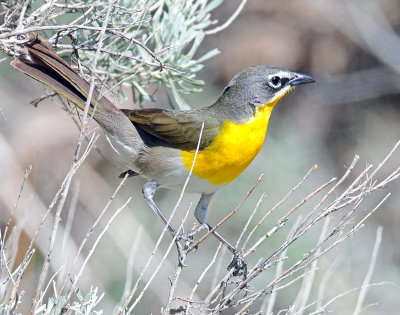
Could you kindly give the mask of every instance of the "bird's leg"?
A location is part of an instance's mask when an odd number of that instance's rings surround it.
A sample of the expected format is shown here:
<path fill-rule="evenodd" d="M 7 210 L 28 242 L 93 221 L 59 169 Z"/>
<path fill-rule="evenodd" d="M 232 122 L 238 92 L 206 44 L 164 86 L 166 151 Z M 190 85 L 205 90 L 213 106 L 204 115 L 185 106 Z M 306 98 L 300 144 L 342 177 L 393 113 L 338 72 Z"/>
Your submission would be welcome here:
<path fill-rule="evenodd" d="M 174 238 L 176 234 L 176 230 L 169 223 L 167 219 L 154 201 L 153 198 L 155 191 L 159 188 L 159 184 L 155 181 L 151 181 L 146 183 L 145 183 L 142 189 L 143 195 L 145 199 L 153 210 L 160 218 L 168 228 L 169 231 Z"/>
<path fill-rule="evenodd" d="M 155 181 L 152 181 L 145 183 L 142 189 L 142 192 L 145 199 L 149 205 L 164 223 L 167 227 L 173 238 L 177 235 L 176 231 L 168 221 L 168 220 L 162 212 L 154 201 L 153 198 L 155 191 L 159 188 L 159 184 Z M 178 261 L 181 266 L 184 266 L 183 261 L 184 253 L 183 255 L 183 250 L 178 238 L 176 238 L 175 242 L 177 247 L 178 255 Z"/>
<path fill-rule="evenodd" d="M 234 256 L 232 262 L 229 264 L 228 269 L 234 268 L 235 270 L 233 274 L 235 276 L 242 274 L 246 279 L 247 273 L 247 263 L 235 247 L 234 247 L 219 234 L 215 231 L 213 231 L 214 236 L 231 251 Z M 206 221 L 207 208 L 214 193 L 210 194 L 202 194 L 202 195 L 196 207 L 194 215 L 201 225 L 198 228 L 188 234 L 193 235 L 202 229 L 206 227 L 209 231 L 213 228 Z"/>
<path fill-rule="evenodd" d="M 180 235 L 180 238 L 187 240 L 199 232 L 204 229 L 210 230 L 211 228 L 206 222 L 206 214 L 209 202 L 214 194 L 214 193 L 210 194 L 202 194 L 200 199 L 196 207 L 194 214 L 196 218 L 201 225 L 189 232 L 184 234 Z M 220 241 L 224 243 L 230 244 L 224 240 L 225 241 Z"/>
<path fill-rule="evenodd" d="M 201 225 L 201 226 L 194 231 L 198 230 L 200 230 L 204 228 L 207 228 L 209 232 L 212 228 L 206 221 L 207 208 L 213 195 L 214 194 L 202 194 L 202 195 L 199 201 L 195 210 L 194 215 Z M 236 249 L 218 233 L 215 230 L 213 233 L 217 239 L 225 245 L 232 253 L 236 253 L 237 251 Z"/>

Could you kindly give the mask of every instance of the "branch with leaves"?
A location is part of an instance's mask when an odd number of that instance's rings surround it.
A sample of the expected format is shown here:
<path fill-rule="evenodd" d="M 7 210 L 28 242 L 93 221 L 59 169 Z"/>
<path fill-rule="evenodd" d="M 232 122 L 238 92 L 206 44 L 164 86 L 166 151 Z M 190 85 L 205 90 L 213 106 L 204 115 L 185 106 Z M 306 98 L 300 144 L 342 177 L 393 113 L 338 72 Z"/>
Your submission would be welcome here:
<path fill-rule="evenodd" d="M 181 109 L 189 109 L 182 95 L 201 91 L 204 82 L 196 78 L 196 73 L 203 68 L 203 62 L 218 54 L 218 50 L 214 49 L 197 58 L 196 53 L 206 34 L 206 29 L 217 22 L 211 19 L 211 12 L 222 3 L 222 0 L 201 0 L 191 1 L 181 0 L 175 1 L 171 0 L 97 1 L 89 2 L 80 0 L 69 3 L 54 1 L 44 2 L 35 10 L 29 1 L 14 2 L 10 0 L 1 2 L 3 22 L 0 26 L 0 50 L 11 56 L 19 57 L 24 54 L 22 44 L 26 42 L 30 32 L 42 33 L 59 53 L 68 57 L 83 74 L 94 71 L 98 81 L 108 83 L 112 91 L 118 91 L 120 96 L 124 97 L 121 86 L 130 86 L 135 101 L 141 104 L 145 101 L 154 101 L 154 95 L 160 85 L 166 87 L 170 90 L 171 107 L 175 104 Z M 96 70 L 87 67 L 93 59 L 98 47 L 100 34 L 109 3 L 111 8 L 105 29 L 105 33 Z"/>

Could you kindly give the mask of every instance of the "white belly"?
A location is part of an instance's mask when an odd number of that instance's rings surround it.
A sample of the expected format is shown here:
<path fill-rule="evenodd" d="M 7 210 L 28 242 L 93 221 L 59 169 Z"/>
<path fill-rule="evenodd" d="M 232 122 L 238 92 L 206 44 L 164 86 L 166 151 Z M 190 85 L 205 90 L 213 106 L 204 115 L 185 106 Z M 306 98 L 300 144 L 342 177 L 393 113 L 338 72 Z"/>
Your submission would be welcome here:
<path fill-rule="evenodd" d="M 154 180 L 163 187 L 177 191 L 181 191 L 188 177 L 189 173 L 183 163 L 179 150 L 162 147 L 145 148 L 143 147 L 134 149 L 122 143 L 111 135 L 107 135 L 110 144 L 123 161 L 127 168 L 136 172 L 150 180 Z M 221 186 L 210 183 L 206 180 L 200 178 L 192 173 L 186 186 L 185 191 L 190 192 L 210 194 L 216 191 Z M 142 151 L 142 155 L 137 153 Z"/>

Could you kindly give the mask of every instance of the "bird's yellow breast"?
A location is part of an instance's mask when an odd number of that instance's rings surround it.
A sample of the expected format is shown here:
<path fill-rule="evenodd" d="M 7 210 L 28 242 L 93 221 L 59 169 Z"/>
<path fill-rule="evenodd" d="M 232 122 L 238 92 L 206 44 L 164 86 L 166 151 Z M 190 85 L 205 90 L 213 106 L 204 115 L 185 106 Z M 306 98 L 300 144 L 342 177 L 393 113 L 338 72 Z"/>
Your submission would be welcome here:
<path fill-rule="evenodd" d="M 193 173 L 200 178 L 208 180 L 210 183 L 218 185 L 227 184 L 233 180 L 251 163 L 262 147 L 266 134 L 269 118 L 276 101 L 257 108 L 255 116 L 245 123 L 238 124 L 225 120 L 220 133 L 215 139 L 210 146 L 205 149 L 198 152 L 193 171 Z M 195 156 L 195 152 L 182 151 L 182 159 L 185 166 L 188 171 L 190 170 Z"/>

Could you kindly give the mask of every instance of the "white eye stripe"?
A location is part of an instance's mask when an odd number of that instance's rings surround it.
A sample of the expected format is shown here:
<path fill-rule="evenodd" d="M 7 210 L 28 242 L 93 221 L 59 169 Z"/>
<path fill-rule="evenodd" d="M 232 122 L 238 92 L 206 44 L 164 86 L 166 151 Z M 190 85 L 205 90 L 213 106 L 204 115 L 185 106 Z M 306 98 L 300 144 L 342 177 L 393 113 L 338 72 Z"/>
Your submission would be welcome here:
<path fill-rule="evenodd" d="M 287 78 L 287 79 L 291 78 L 291 73 L 286 71 L 280 71 L 278 72 L 277 72 L 268 76 L 268 78 L 270 81 L 272 77 L 277 76 L 281 78 Z"/>

